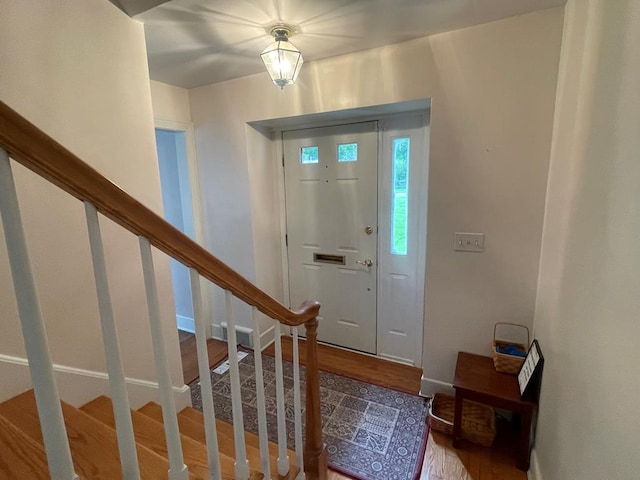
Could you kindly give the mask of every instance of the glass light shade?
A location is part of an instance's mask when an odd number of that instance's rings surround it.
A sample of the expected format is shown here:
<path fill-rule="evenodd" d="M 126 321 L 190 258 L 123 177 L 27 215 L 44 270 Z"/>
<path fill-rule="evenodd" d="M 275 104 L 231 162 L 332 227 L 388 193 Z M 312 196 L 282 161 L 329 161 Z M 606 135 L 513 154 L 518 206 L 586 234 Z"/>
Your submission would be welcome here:
<path fill-rule="evenodd" d="M 303 57 L 299 50 L 290 42 L 286 40 L 276 40 L 264 49 L 261 56 L 266 68 L 274 83 L 282 88 L 288 85 L 292 85 L 296 80 L 303 63 Z"/>

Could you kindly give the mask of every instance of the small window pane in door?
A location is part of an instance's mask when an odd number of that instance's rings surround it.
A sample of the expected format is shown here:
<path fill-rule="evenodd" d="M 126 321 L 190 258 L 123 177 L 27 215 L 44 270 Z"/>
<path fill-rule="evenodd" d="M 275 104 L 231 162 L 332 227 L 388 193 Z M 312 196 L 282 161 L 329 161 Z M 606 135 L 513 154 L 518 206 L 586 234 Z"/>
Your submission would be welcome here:
<path fill-rule="evenodd" d="M 318 146 L 308 146 L 306 147 L 301 147 L 300 158 L 300 162 L 303 164 L 313 164 L 319 162 L 319 153 Z"/>
<path fill-rule="evenodd" d="M 407 137 L 403 138 L 394 138 L 392 146 L 392 160 L 393 164 L 392 171 L 392 206 L 391 211 L 392 215 L 391 224 L 391 254 L 400 255 L 407 255 L 408 208 L 408 187 L 410 138 Z"/>
<path fill-rule="evenodd" d="M 338 144 L 338 153 L 337 157 L 339 162 L 353 162 L 357 161 L 358 143 L 348 143 L 344 144 Z"/>

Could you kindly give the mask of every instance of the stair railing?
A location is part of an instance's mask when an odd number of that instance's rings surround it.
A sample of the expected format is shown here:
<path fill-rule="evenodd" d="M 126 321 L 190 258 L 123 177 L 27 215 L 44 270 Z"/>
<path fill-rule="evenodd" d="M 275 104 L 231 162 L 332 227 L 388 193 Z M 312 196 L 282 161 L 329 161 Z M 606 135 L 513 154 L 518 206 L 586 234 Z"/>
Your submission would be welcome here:
<path fill-rule="evenodd" d="M 228 339 L 235 446 L 235 479 L 246 480 L 250 475 L 244 440 L 241 392 L 232 303 L 234 297 L 252 306 L 257 409 L 262 473 L 270 479 L 266 408 L 259 329 L 259 311 L 275 321 L 275 331 L 278 413 L 278 475 L 287 475 L 289 468 L 282 374 L 281 325 L 291 327 L 294 334 L 294 429 L 296 464 L 307 479 L 322 480 L 327 478 L 327 461 L 322 436 L 317 335 L 319 303 L 306 301 L 296 310 L 291 310 L 279 303 L 111 182 L 5 104 L 0 101 L 0 208 L 25 344 L 51 477 L 58 479 L 77 479 L 69 446 L 44 325 L 29 259 L 11 167 L 10 158 L 84 202 L 90 241 L 101 323 L 123 475 L 125 479 L 139 480 L 140 476 L 132 424 L 108 285 L 98 214 L 104 215 L 139 237 L 145 285 L 167 444 L 170 480 L 182 480 L 190 477 L 183 458 L 168 363 L 161 326 L 151 247 L 156 248 L 190 268 L 196 339 L 210 477 L 214 480 L 221 479 L 215 416 L 205 334 L 205 320 L 200 289 L 201 276 L 224 290 Z M 302 448 L 302 435 L 298 341 L 298 326 L 306 328 L 306 395 L 305 414 L 306 434 Z"/>

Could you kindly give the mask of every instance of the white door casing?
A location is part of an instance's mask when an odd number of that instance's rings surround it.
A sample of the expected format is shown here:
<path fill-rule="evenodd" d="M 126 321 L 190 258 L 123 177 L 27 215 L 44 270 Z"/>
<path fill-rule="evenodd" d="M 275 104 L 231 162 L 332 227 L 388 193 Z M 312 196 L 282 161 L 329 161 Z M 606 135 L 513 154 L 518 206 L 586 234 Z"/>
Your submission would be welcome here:
<path fill-rule="evenodd" d="M 377 329 L 377 175 L 378 157 L 377 122 L 354 124 L 283 132 L 283 148 L 284 158 L 290 301 L 294 306 L 308 299 L 318 300 L 322 304 L 319 319 L 318 339 L 325 342 L 375 354 Z M 338 161 L 338 145 L 357 143 L 357 156 L 355 161 Z M 308 153 L 310 147 L 317 147 L 317 162 L 308 159 L 303 161 L 303 150 Z"/>
<path fill-rule="evenodd" d="M 206 245 L 200 189 L 200 178 L 197 162 L 194 131 L 193 124 L 155 118 L 155 130 L 165 131 L 184 134 L 181 140 L 175 145 L 180 151 L 180 156 L 186 155 L 186 163 L 181 160 L 178 170 L 180 189 L 181 217 L 184 223 L 177 228 L 201 245 Z M 205 312 L 210 312 L 212 303 L 210 293 L 211 286 L 206 279 L 201 278 L 202 299 Z M 176 316 L 178 328 L 193 332 L 195 328 L 193 323 L 192 312 L 186 316 L 180 315 L 178 311 Z M 183 270 L 182 281 L 184 285 L 177 287 L 187 291 L 188 300 L 190 303 L 190 285 L 187 268 L 181 265 L 177 268 Z M 212 335 L 212 321 L 209 317 L 207 322 L 206 335 L 209 339 Z M 177 262 L 172 260 L 172 287 L 176 296 L 174 272 Z M 163 214 L 166 218 L 167 212 L 164 208 Z M 163 202 L 166 193 L 163 189 Z M 160 152 L 158 152 L 160 162 Z"/>

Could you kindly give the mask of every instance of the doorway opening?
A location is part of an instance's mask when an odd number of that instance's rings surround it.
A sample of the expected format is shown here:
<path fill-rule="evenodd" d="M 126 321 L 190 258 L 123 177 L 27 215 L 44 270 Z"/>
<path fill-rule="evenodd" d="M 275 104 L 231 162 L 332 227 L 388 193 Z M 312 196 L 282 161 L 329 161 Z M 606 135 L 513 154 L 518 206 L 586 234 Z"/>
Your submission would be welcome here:
<path fill-rule="evenodd" d="M 282 130 L 284 234 L 286 247 L 285 266 L 285 289 L 289 294 L 290 305 L 296 305 L 311 297 L 320 301 L 323 328 L 319 330 L 319 341 L 414 365 L 421 365 L 423 326 L 424 321 L 429 111 L 382 116 L 336 125 Z"/>
<path fill-rule="evenodd" d="M 172 130 L 161 128 L 156 128 L 155 132 L 161 183 L 164 217 L 170 224 L 191 238 L 195 240 L 196 236 L 196 230 L 194 217 L 193 198 L 189 168 L 189 151 L 187 145 L 187 132 L 183 130 Z M 177 326 L 179 330 L 194 333 L 195 329 L 189 270 L 186 266 L 171 258 L 170 262 Z"/>

